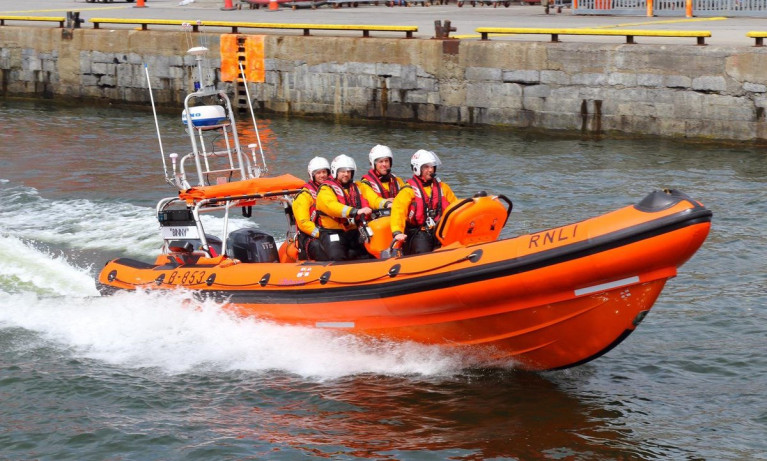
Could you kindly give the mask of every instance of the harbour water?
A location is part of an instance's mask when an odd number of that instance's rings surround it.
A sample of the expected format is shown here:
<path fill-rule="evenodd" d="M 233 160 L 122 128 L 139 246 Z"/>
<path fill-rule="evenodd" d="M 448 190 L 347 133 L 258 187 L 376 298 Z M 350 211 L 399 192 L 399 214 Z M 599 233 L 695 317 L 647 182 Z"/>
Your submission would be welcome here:
<path fill-rule="evenodd" d="M 194 303 L 188 294 L 127 293 L 100 298 L 92 279 L 106 260 L 120 254 L 151 261 L 161 243 L 153 209 L 157 199 L 175 193 L 163 180 L 154 122 L 149 112 L 112 108 L 68 108 L 36 102 L 0 102 L 0 378 L 0 460 L 275 459 L 368 459 L 415 460 L 554 459 L 558 460 L 625 459 L 767 459 L 767 293 L 765 233 L 767 217 L 767 150 L 753 147 L 690 144 L 651 139 L 602 140 L 507 131 L 356 125 L 278 118 L 260 122 L 260 134 L 271 171 L 304 177 L 307 160 L 316 155 L 349 154 L 365 169 L 367 152 L 376 142 L 390 145 L 395 153 L 395 173 L 407 177 L 408 156 L 419 147 L 436 151 L 444 162 L 438 174 L 462 197 L 481 190 L 508 195 L 515 209 L 503 236 L 536 231 L 590 217 L 637 201 L 656 188 L 676 188 L 700 200 L 715 213 L 711 234 L 701 249 L 667 285 L 649 316 L 625 342 L 598 360 L 573 369 L 542 373 L 521 372 L 510 365 L 489 367 L 436 347 L 365 340 L 333 332 L 283 326 L 225 315 L 214 302 Z M 177 114 L 159 116 L 165 152 L 186 153 L 188 141 Z M 281 209 L 255 214 L 251 220 L 280 239 L 286 231 Z M 251 127 L 242 125 L 246 144 L 256 139 Z"/>

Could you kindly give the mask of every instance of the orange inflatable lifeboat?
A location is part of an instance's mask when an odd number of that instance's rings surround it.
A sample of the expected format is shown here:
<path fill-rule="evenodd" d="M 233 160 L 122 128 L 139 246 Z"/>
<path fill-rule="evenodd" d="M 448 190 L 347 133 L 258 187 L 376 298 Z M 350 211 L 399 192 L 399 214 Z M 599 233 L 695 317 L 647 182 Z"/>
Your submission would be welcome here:
<path fill-rule="evenodd" d="M 449 209 L 436 229 L 443 247 L 429 254 L 393 257 L 385 251 L 391 242 L 387 216 L 370 222 L 374 234 L 369 243 L 380 259 L 338 262 L 295 261 L 288 253 L 289 241 L 279 250 L 272 237 L 251 229 L 235 231 L 215 242 L 203 232 L 196 207 L 186 207 L 186 197 L 166 201 L 157 211 L 166 243 L 163 253 L 151 264 L 121 257 L 107 263 L 97 279 L 102 293 L 135 289 L 168 290 L 183 287 L 229 303 L 228 307 L 242 315 L 252 315 L 282 323 L 333 329 L 384 338 L 458 347 L 487 357 L 513 359 L 522 368 L 538 370 L 568 367 L 592 360 L 614 347 L 636 328 L 655 302 L 667 280 L 697 251 L 709 232 L 712 212 L 679 191 L 654 191 L 637 204 L 576 223 L 506 239 L 497 239 L 512 206 L 502 197 L 482 196 L 460 201 Z M 258 191 L 260 181 L 249 182 L 250 194 L 232 196 L 231 202 L 258 203 L 288 193 L 296 183 L 293 177 L 283 177 L 284 184 L 276 186 L 272 178 Z M 227 201 L 227 197 L 207 195 L 201 202 Z"/>

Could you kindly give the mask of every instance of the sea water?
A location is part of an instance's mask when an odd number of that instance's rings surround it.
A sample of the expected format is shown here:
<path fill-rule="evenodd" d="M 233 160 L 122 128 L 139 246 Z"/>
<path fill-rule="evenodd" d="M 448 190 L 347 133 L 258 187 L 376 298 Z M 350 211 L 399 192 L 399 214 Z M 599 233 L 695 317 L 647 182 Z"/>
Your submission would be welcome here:
<path fill-rule="evenodd" d="M 532 373 L 516 370 L 512 364 L 477 364 L 456 352 L 417 344 L 367 340 L 336 332 L 278 325 L 257 319 L 233 317 L 213 301 L 198 303 L 188 291 L 166 294 L 139 292 L 100 297 L 93 279 L 107 259 L 123 255 L 151 262 L 162 246 L 154 209 L 157 199 L 175 194 L 165 183 L 151 112 L 104 108 L 67 108 L 49 104 L 0 101 L 0 459 L 286 459 L 464 459 L 767 459 L 767 405 L 763 404 L 767 381 L 767 308 L 764 230 L 767 223 L 767 151 L 757 147 L 674 142 L 650 138 L 609 140 L 523 131 L 333 123 L 281 118 L 262 120 L 258 129 L 270 171 L 306 177 L 305 164 L 314 156 L 350 155 L 357 160 L 359 177 L 367 168 L 367 151 L 377 143 L 388 144 L 395 153 L 394 172 L 407 178 L 409 154 L 421 148 L 435 151 L 444 162 L 437 173 L 462 197 L 481 190 L 504 194 L 515 203 L 504 237 L 536 231 L 587 218 L 636 202 L 655 188 L 677 188 L 700 200 L 715 213 L 711 233 L 701 249 L 667 285 L 649 316 L 625 342 L 592 363 L 563 371 Z M 284 214 L 279 207 L 234 220 L 234 226 L 257 226 L 281 239 L 285 234 Z M 188 138 L 175 115 L 161 115 L 159 122 L 165 152 L 187 153 Z M 240 126 L 245 145 L 256 140 L 252 126 Z M 220 219 L 209 219 L 212 230 L 224 226 Z"/>

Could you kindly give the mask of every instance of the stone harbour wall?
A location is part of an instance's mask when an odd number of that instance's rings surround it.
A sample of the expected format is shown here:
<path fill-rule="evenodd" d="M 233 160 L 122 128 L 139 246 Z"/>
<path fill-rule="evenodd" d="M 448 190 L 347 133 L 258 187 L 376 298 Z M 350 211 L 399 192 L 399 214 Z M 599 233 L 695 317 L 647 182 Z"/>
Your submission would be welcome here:
<path fill-rule="evenodd" d="M 754 141 L 767 140 L 767 71 L 767 48 L 636 44 L 564 43 L 500 40 L 490 41 L 265 35 L 263 61 L 245 65 L 265 67 L 265 82 L 251 82 L 250 92 L 260 110 L 277 113 L 470 125 L 487 125 L 603 133 L 617 132 L 691 138 Z M 194 61 L 185 51 L 201 39 L 209 49 L 213 72 L 207 77 L 233 93 L 240 93 L 233 83 L 220 81 L 220 35 L 160 31 L 68 29 L 5 26 L 0 29 L 0 73 L 3 95 L 112 101 L 144 104 L 149 102 L 144 65 L 149 69 L 155 102 L 180 106 L 193 78 Z"/>
<path fill-rule="evenodd" d="M 189 39 L 180 33 L 150 33 L 137 35 L 134 31 L 69 30 L 52 28 L 3 26 L 0 30 L 0 80 L 2 84 L 2 96 L 38 96 L 48 98 L 69 98 L 145 104 L 149 102 L 145 66 L 149 69 L 153 91 L 157 102 L 183 103 L 194 68 L 194 59 L 186 54 Z M 212 49 L 213 58 L 218 57 L 217 43 Z M 213 59 L 212 65 L 217 66 L 220 61 Z"/>

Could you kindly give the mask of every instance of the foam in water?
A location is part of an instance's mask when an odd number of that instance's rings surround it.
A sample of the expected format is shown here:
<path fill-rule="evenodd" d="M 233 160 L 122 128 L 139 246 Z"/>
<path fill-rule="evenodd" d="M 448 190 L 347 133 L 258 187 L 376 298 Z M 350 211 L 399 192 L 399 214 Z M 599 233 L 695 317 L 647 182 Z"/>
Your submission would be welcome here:
<path fill-rule="evenodd" d="M 40 251 L 27 245 L 16 237 L 0 235 L 0 262 L 0 290 L 7 292 L 22 292 L 27 291 L 44 295 L 51 295 L 75 297 L 93 296 L 98 294 L 93 279 L 87 270 L 73 266 L 64 257 L 54 255 L 48 252 Z"/>
<path fill-rule="evenodd" d="M 96 203 L 85 199 L 69 200 L 51 200 L 40 197 L 35 189 L 27 187 L 11 187 L 2 191 L 9 203 L 0 212 L 0 233 L 19 238 L 44 244 L 84 249 L 98 249 L 127 250 L 140 255 L 156 254 L 161 244 L 158 239 L 157 222 L 151 209 L 124 203 Z"/>
<path fill-rule="evenodd" d="M 153 259 L 158 254 L 162 244 L 158 223 L 153 208 L 137 206 L 122 202 L 95 202 L 83 199 L 71 200 L 50 200 L 39 197 L 35 189 L 27 187 L 13 187 L 2 190 L 9 204 L 0 211 L 0 235 L 6 235 L 29 241 L 69 248 L 107 250 L 116 251 L 126 256 Z M 221 235 L 224 219 L 218 216 L 205 216 L 205 226 L 211 233 Z M 243 218 L 235 217 L 230 220 L 230 229 L 254 225 Z"/>
<path fill-rule="evenodd" d="M 454 372 L 461 367 L 460 359 L 438 348 L 414 344 L 364 340 L 351 335 L 317 329 L 279 325 L 251 318 L 241 318 L 229 313 L 218 303 L 195 301 L 188 291 L 170 293 L 123 292 L 109 297 L 79 298 L 44 298 L 31 293 L 0 293 L 0 327 L 19 327 L 40 333 L 43 337 L 60 345 L 76 355 L 126 367 L 155 367 L 170 373 L 243 370 L 248 371 L 282 370 L 302 376 L 323 379 L 363 373 L 437 375 Z"/>

